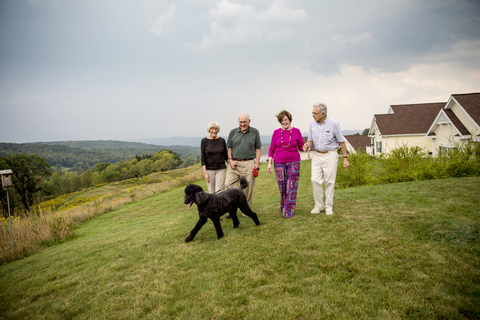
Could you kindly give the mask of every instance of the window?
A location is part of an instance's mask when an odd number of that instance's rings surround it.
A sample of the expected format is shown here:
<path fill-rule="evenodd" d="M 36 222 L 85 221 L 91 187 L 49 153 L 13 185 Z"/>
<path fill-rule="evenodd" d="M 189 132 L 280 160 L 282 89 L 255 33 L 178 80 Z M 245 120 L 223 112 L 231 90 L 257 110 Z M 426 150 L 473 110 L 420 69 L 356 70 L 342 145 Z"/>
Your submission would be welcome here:
<path fill-rule="evenodd" d="M 443 145 L 439 146 L 439 155 L 444 156 L 451 156 L 456 148 L 452 145 L 448 144 L 441 144 Z"/>
<path fill-rule="evenodd" d="M 376 153 L 382 153 L 382 142 L 380 141 L 376 141 Z"/>

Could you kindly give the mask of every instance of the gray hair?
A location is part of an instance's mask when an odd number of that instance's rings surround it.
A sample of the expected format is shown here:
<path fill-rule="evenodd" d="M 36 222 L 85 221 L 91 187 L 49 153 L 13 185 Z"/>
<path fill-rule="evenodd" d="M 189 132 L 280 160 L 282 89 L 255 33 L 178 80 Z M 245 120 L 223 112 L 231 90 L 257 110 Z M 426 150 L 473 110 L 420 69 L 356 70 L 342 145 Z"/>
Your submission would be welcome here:
<path fill-rule="evenodd" d="M 326 104 L 322 102 L 323 103 L 318 103 L 313 105 L 314 108 L 318 108 L 320 114 L 321 113 L 325 113 L 325 116 L 327 116 L 327 108 Z"/>
<path fill-rule="evenodd" d="M 213 128 L 219 129 L 217 130 L 220 131 L 220 127 L 218 122 L 217 121 L 213 121 L 209 123 L 207 127 L 207 132 L 211 132 L 209 131 Z"/>

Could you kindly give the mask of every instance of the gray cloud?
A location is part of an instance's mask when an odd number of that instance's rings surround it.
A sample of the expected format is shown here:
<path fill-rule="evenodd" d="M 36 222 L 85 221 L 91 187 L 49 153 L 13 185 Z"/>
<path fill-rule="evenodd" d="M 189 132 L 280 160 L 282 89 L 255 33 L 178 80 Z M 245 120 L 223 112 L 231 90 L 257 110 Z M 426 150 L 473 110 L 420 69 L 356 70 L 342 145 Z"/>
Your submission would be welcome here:
<path fill-rule="evenodd" d="M 449 93 L 480 90 L 480 13 L 478 1 L 446 0 L 414 1 L 344 0 L 340 1 L 278 0 L 248 1 L 244 0 L 172 1 L 35 1 L 0 1 L 0 114 L 8 123 L 0 129 L 0 140 L 19 141 L 81 139 L 130 139 L 182 135 L 203 135 L 205 124 L 214 119 L 221 121 L 223 129 L 234 125 L 239 111 L 249 112 L 263 131 L 272 130 L 277 124 L 272 116 L 284 108 L 294 111 L 296 122 L 307 128 L 310 116 L 296 116 L 321 99 L 345 112 L 336 114 L 334 107 L 332 112 L 347 129 L 362 129 L 370 124 L 372 113 L 385 112 L 387 104 L 448 100 Z M 347 115 L 354 113 L 352 105 L 365 110 L 353 119 Z M 132 126 L 136 130 L 126 131 L 124 126 Z"/>

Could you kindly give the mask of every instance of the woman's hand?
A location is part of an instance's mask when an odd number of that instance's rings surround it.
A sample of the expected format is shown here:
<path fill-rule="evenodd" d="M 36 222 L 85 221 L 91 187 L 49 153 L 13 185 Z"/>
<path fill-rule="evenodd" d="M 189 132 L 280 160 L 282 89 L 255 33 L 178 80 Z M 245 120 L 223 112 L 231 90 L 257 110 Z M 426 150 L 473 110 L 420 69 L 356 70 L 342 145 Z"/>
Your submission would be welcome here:
<path fill-rule="evenodd" d="M 208 173 L 205 173 L 205 178 L 208 184 L 209 182 L 210 184 L 210 178 Z"/>
<path fill-rule="evenodd" d="M 271 173 L 271 163 L 269 163 L 267 167 L 267 171 L 270 175 Z"/>

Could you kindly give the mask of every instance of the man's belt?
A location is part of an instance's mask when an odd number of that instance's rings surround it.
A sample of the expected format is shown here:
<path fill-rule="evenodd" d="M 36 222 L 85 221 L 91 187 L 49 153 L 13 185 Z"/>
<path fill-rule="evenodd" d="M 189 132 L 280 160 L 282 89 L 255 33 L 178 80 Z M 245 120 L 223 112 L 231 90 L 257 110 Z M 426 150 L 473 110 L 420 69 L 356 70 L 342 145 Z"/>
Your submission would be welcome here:
<path fill-rule="evenodd" d="M 337 151 L 339 149 L 332 149 L 334 150 L 324 151 L 315 151 L 318 153 L 322 153 L 323 154 L 334 151 Z"/>
<path fill-rule="evenodd" d="M 254 158 L 245 159 L 233 158 L 231 158 L 235 161 L 247 161 L 254 160 Z"/>

